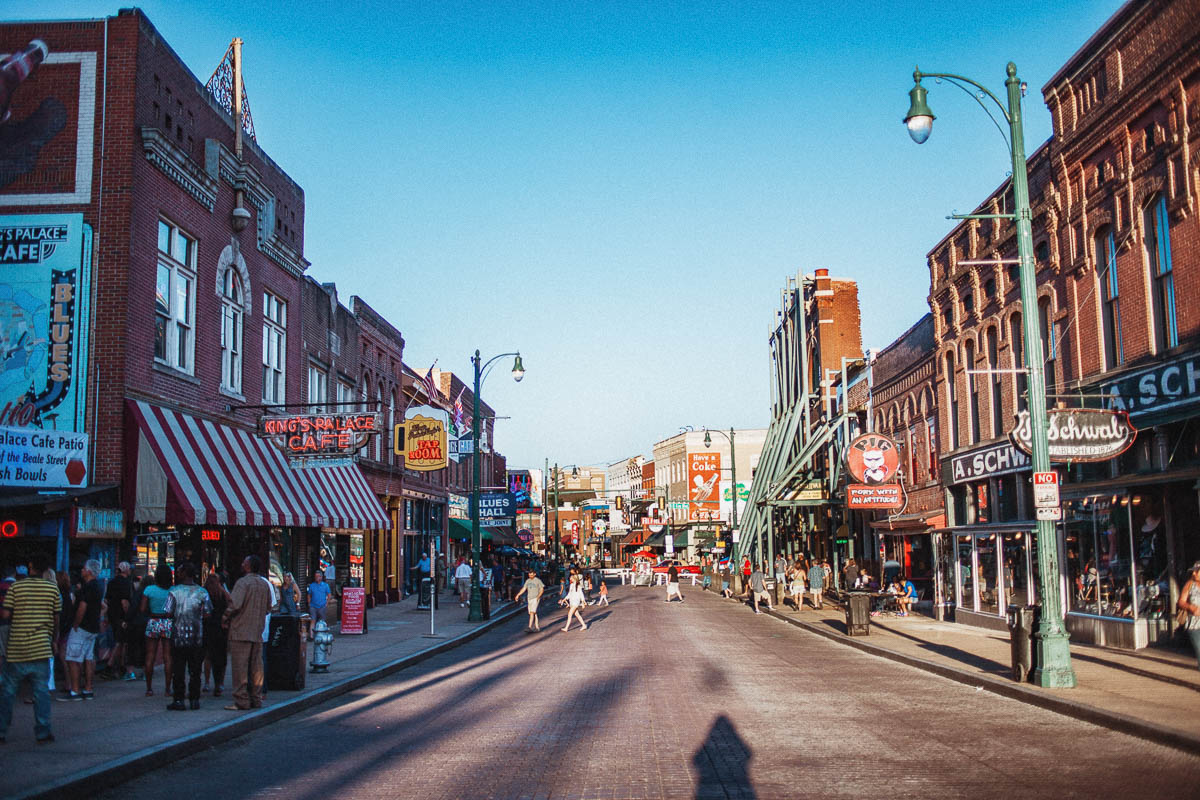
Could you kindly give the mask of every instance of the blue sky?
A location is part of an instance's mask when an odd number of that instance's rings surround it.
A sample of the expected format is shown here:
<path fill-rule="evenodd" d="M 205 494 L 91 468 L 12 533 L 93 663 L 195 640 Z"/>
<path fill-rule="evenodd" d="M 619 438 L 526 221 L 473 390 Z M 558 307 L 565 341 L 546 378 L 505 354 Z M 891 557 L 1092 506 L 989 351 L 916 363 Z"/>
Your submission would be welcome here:
<path fill-rule="evenodd" d="M 497 444 L 513 466 L 606 462 L 643 452 L 684 426 L 765 427 L 769 420 L 768 332 L 786 275 L 822 267 L 860 283 L 864 346 L 884 347 L 928 310 L 925 255 L 951 227 L 947 213 L 969 210 L 1008 176 L 1007 153 L 992 124 L 969 97 L 951 86 L 926 83 L 937 119 L 931 140 L 916 147 L 902 128 L 913 67 L 970 75 L 1000 93 L 1009 59 L 1029 84 L 1026 137 L 1029 153 L 1050 135 L 1040 88 L 1121 4 L 1115 0 L 1014 0 L 1008 3 L 644 2 L 288 3 L 177 1 L 142 3 L 150 19 L 199 78 L 207 79 L 233 36 L 243 37 L 246 84 L 260 144 L 306 189 L 306 253 L 317 279 L 336 282 L 343 299 L 358 293 L 402 330 L 408 363 L 422 369 L 434 360 L 470 380 L 470 354 L 521 350 L 528 374 L 519 385 L 498 369 L 484 386 L 483 396 L 498 409 Z M 6 19 L 81 18 L 115 14 L 119 5 L 51 0 L 7 0 Z"/>

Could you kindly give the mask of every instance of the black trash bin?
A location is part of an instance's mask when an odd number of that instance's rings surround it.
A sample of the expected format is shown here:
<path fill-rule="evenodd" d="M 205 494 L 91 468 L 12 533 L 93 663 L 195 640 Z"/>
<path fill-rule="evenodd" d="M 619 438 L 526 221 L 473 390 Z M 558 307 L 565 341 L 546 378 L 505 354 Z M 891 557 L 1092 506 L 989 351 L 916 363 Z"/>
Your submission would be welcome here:
<path fill-rule="evenodd" d="M 482 620 L 490 620 L 490 606 L 491 590 L 485 587 L 480 587 L 481 606 Z"/>
<path fill-rule="evenodd" d="M 267 647 L 265 682 L 269 690 L 300 690 L 305 688 L 306 672 L 306 642 L 300 625 L 301 617 L 297 614 L 271 614 Z"/>
<path fill-rule="evenodd" d="M 421 578 L 419 586 L 418 609 L 429 609 L 431 601 L 431 590 L 432 582 L 430 578 Z"/>
<path fill-rule="evenodd" d="M 1008 628 L 1010 632 L 1012 678 L 1019 683 L 1028 679 L 1035 668 L 1035 651 L 1032 640 L 1037 620 L 1037 606 L 1010 606 L 1007 613 Z"/>
<path fill-rule="evenodd" d="M 866 592 L 849 592 L 845 608 L 847 634 L 852 636 L 859 635 L 869 635 L 870 619 L 871 595 Z"/>

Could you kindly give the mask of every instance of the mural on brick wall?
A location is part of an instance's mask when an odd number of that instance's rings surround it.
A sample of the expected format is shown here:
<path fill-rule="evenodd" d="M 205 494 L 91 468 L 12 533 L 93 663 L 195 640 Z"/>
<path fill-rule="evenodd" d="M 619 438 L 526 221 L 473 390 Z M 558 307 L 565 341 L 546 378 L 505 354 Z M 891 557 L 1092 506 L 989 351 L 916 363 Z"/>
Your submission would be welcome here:
<path fill-rule="evenodd" d="M 54 52 L 43 40 L 34 39 L 14 53 L 0 55 L 0 206 L 88 203 L 91 199 L 97 56 L 96 52 Z"/>
<path fill-rule="evenodd" d="M 39 428 L 84 432 L 90 303 L 91 229 L 80 214 L 0 216 L 0 427 Z"/>

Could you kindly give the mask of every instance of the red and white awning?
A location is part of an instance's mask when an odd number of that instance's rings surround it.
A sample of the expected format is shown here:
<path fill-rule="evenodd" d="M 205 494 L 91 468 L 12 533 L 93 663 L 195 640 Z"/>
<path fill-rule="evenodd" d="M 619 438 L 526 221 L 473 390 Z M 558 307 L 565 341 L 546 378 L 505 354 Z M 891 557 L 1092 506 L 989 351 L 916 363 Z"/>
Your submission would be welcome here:
<path fill-rule="evenodd" d="M 126 400 L 126 407 L 137 427 L 136 475 L 132 517 L 137 522 L 180 524 L 321 527 L 361 530 L 390 530 L 390 518 L 355 464 L 293 470 L 282 452 L 266 440 L 242 430 L 141 401 Z"/>

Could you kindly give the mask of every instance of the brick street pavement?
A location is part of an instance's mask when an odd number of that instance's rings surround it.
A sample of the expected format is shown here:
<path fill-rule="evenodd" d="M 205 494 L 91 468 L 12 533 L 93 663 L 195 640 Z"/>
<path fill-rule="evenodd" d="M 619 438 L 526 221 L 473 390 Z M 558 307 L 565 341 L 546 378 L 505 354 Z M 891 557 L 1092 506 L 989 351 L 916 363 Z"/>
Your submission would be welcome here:
<path fill-rule="evenodd" d="M 336 796 L 450 798 L 734 798 L 1062 797 L 1104 795 L 1184 798 L 1200 795 L 1200 758 L 880 659 L 691 588 L 684 603 L 664 604 L 661 589 L 615 587 L 611 608 L 588 609 L 589 630 L 560 633 L 561 610 L 548 615 L 541 634 L 525 634 L 519 618 L 451 652 L 230 743 L 197 754 L 104 795 L 111 798 L 160 800 L 163 792 L 304 800 Z"/>
<path fill-rule="evenodd" d="M 96 700 L 52 704 L 52 728 L 57 741 L 48 747 L 34 744 L 32 706 L 18 702 L 5 744 L 0 751 L 0 798 L 27 792 L 72 774 L 93 769 L 178 738 L 204 733 L 247 713 L 226 711 L 223 707 L 231 702 L 231 677 L 227 668 L 225 696 L 216 698 L 203 694 L 199 711 L 169 712 L 164 709 L 171 697 L 165 693 L 161 664 L 157 669 L 153 697 L 144 697 L 145 681 L 95 680 Z M 423 638 L 429 631 L 429 612 L 416 610 L 416 597 L 368 610 L 368 634 L 335 636 L 330 671 L 323 674 L 308 673 L 306 691 L 319 689 L 426 649 L 475 629 L 477 624 L 466 622 L 467 611 L 448 594 L 444 594 L 437 615 L 437 632 L 444 640 Z M 301 692 L 280 690 L 268 692 L 264 705 L 267 710 L 301 696 Z M 313 659 L 310 642 L 307 661 Z"/>

